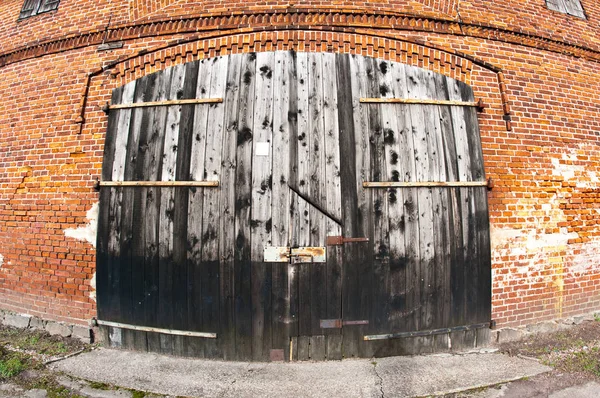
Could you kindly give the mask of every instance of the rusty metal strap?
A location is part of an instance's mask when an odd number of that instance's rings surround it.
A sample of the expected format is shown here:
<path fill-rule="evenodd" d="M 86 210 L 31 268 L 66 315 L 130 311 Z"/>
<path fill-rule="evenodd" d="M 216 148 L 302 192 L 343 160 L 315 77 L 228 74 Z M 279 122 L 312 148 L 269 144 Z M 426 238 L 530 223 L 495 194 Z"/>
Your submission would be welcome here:
<path fill-rule="evenodd" d="M 463 331 L 486 328 L 491 328 L 491 322 L 483 323 L 463 326 L 459 326 L 450 328 L 445 328 L 429 330 L 418 331 L 410 332 L 403 332 L 387 334 L 375 335 L 367 335 L 362 338 L 366 341 L 379 340 L 394 339 L 398 338 L 417 337 L 436 335 L 449 333 L 454 332 Z"/>
<path fill-rule="evenodd" d="M 202 332 L 187 331 L 158 328 L 135 325 L 114 322 L 101 320 L 96 320 L 98 325 L 113 327 L 132 330 L 151 332 L 173 335 L 176 335 L 192 337 L 199 337 L 216 339 L 218 334 L 214 333 Z"/>

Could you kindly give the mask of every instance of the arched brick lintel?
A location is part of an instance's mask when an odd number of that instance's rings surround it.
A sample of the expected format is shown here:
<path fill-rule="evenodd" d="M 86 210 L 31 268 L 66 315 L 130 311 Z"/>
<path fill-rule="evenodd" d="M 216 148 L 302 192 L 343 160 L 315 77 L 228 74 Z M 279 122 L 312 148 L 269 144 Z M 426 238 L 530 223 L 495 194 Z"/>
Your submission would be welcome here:
<path fill-rule="evenodd" d="M 510 115 L 510 109 L 503 82 L 504 78 L 500 68 L 451 49 L 439 48 L 422 43 L 418 43 L 402 37 L 392 35 L 386 36 L 378 32 L 365 31 L 357 33 L 315 30 L 281 30 L 263 31 L 238 31 L 220 32 L 219 36 L 186 39 L 166 43 L 151 49 L 145 49 L 124 59 L 118 60 L 108 66 L 90 75 L 90 85 L 93 76 L 110 69 L 111 81 L 105 86 L 118 87 L 149 74 L 183 63 L 216 56 L 248 52 L 279 51 L 292 50 L 300 52 L 331 52 L 363 55 L 389 61 L 393 61 L 428 69 L 477 87 L 477 81 L 485 81 L 489 86 L 489 79 L 479 78 L 483 75 L 494 78 L 498 82 L 487 88 L 497 93 L 498 108 L 502 109 L 502 115 Z M 84 122 L 87 104 L 92 105 L 97 96 L 91 95 L 92 102 L 88 100 L 88 86 L 81 100 L 82 102 L 80 122 Z M 91 109 L 97 109 L 107 102 L 107 98 L 103 98 Z"/>
<path fill-rule="evenodd" d="M 239 53 L 293 50 L 299 52 L 329 52 L 355 54 L 422 67 L 470 84 L 471 76 L 475 63 L 466 56 L 462 56 L 450 49 L 443 49 L 416 43 L 400 37 L 387 36 L 370 32 L 352 33 L 331 31 L 291 30 L 273 30 L 275 31 L 232 32 L 214 37 L 192 39 L 183 43 L 179 41 L 148 50 L 143 50 L 138 56 L 134 55 L 114 66 L 111 77 L 120 79 L 121 85 L 151 73 L 179 64 L 212 57 Z"/>

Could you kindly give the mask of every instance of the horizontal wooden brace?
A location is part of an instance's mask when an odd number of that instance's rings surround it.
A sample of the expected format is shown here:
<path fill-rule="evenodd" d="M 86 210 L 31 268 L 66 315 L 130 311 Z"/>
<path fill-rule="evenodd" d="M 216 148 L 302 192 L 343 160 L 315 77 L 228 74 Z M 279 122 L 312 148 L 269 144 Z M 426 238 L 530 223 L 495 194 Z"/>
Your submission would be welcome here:
<path fill-rule="evenodd" d="M 168 106 L 178 105 L 201 104 L 205 104 L 222 103 L 224 98 L 204 98 L 202 99 L 194 99 L 172 100 L 163 101 L 147 102 L 132 103 L 128 104 L 123 104 L 109 105 L 107 109 L 121 109 L 136 108 L 145 107 Z"/>
<path fill-rule="evenodd" d="M 450 100 L 419 99 L 397 98 L 360 98 L 360 103 L 376 103 L 407 104 L 437 105 L 450 106 L 455 106 L 476 107 L 479 112 L 482 112 L 487 106 L 481 98 L 475 102 L 458 101 Z"/>
<path fill-rule="evenodd" d="M 397 98 L 360 98 L 360 103 L 382 103 L 413 104 L 436 105 L 457 106 L 478 107 L 480 103 L 476 102 L 470 102 L 447 100 L 420 99 Z"/>
<path fill-rule="evenodd" d="M 487 187 L 490 183 L 487 181 L 467 181 L 445 182 L 441 182 L 428 181 L 424 182 L 363 182 L 363 188 L 395 188 L 428 187 L 475 187 L 482 186 Z"/>
<path fill-rule="evenodd" d="M 219 187 L 219 181 L 99 181 L 98 184 L 99 187 Z"/>
<path fill-rule="evenodd" d="M 476 329 L 491 328 L 491 322 L 462 326 L 460 326 L 449 328 L 445 328 L 429 330 L 418 331 L 410 332 L 403 332 L 387 334 L 375 335 L 365 335 L 363 338 L 364 341 L 382 340 L 400 338 L 414 337 L 418 337 L 436 335 L 449 333 L 454 332 L 472 330 Z"/>
<path fill-rule="evenodd" d="M 200 332 L 187 331 L 158 328 L 142 326 L 120 323 L 100 320 L 96 320 L 97 324 L 105 326 L 121 328 L 125 329 L 159 333 L 184 336 L 209 338 L 216 339 L 217 335 L 216 333 Z"/>

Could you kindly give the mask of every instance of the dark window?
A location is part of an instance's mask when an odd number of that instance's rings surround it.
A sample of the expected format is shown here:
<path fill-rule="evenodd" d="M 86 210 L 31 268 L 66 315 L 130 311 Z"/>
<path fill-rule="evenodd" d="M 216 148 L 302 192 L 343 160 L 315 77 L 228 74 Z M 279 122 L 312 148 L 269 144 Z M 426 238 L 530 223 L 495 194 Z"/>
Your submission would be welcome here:
<path fill-rule="evenodd" d="M 25 0 L 22 8 L 20 14 L 19 19 L 25 18 L 45 12 L 55 10 L 57 9 L 59 4 L 60 0 Z"/>
<path fill-rule="evenodd" d="M 580 0 L 546 0 L 547 7 L 552 10 L 553 10 L 581 18 L 586 18 L 585 13 L 581 4 Z"/>

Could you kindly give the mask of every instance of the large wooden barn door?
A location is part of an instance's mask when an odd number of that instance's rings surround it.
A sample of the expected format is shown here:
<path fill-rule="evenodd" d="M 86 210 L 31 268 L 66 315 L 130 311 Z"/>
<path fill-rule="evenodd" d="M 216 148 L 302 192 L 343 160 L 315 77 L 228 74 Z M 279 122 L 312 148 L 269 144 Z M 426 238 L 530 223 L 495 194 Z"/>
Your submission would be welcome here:
<path fill-rule="evenodd" d="M 482 156 L 471 88 L 452 79 L 417 68 L 360 56 L 317 53 L 273 52 L 233 55 L 184 64 L 142 78 L 113 91 L 102 173 L 97 259 L 98 317 L 112 345 L 184 355 L 246 360 L 333 359 L 354 356 L 391 355 L 476 344 L 477 331 L 490 317 L 490 265 L 487 206 Z"/>

